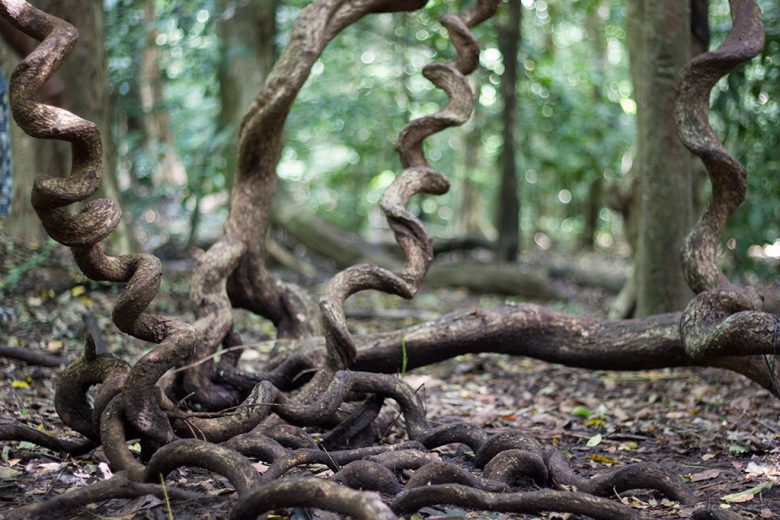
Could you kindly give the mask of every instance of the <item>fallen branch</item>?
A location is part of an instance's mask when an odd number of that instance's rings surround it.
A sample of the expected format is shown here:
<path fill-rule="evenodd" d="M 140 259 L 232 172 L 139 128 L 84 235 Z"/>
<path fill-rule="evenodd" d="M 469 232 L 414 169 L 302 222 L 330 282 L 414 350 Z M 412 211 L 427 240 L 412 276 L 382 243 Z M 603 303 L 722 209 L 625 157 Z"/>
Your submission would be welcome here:
<path fill-rule="evenodd" d="M 0 357 L 23 361 L 29 364 L 46 367 L 58 367 L 68 364 L 67 358 L 51 355 L 44 352 L 24 348 L 5 346 L 0 346 Z"/>

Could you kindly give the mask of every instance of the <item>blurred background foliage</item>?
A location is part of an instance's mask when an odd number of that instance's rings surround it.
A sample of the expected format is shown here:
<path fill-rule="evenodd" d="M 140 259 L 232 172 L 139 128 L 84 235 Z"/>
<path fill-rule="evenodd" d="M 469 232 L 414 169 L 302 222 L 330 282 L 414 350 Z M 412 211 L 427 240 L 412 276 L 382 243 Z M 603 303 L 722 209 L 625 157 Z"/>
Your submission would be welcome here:
<path fill-rule="evenodd" d="M 230 53 L 244 50 L 221 47 L 215 26 L 245 0 L 104 0 L 119 184 L 123 191 L 125 213 L 130 215 L 139 239 L 150 249 L 172 240 L 178 243 L 207 243 L 220 233 L 227 207 L 230 178 L 225 154 L 238 126 L 220 124 L 219 73 Z M 594 196 L 598 213 L 594 247 L 616 254 L 628 255 L 621 218 L 602 201 L 603 187 L 629 172 L 633 154 L 636 106 L 630 77 L 626 36 L 625 2 L 618 0 L 523 0 L 518 83 L 517 160 L 521 201 L 521 250 L 554 248 L 572 250 L 585 242 L 586 210 Z M 376 203 L 400 167 L 392 145 L 407 120 L 438 110 L 447 99 L 419 73 L 427 62 L 450 59 L 454 53 L 437 18 L 460 8 L 461 0 L 431 0 L 422 13 L 374 15 L 343 31 L 317 63 L 290 116 L 278 175 L 292 201 L 308 206 L 329 221 L 378 241 L 384 234 Z M 767 45 L 763 55 L 724 80 L 713 96 L 713 120 L 728 146 L 749 169 L 749 199 L 730 223 L 726 247 L 735 269 L 759 272 L 768 265 L 756 257 L 780 257 L 780 184 L 777 179 L 780 135 L 780 8 L 774 0 L 760 0 L 767 27 Z M 473 78 L 478 102 L 473 120 L 462 129 L 444 131 L 425 143 L 432 164 L 453 179 L 453 189 L 445 196 L 414 201 L 415 209 L 438 237 L 462 235 L 466 218 L 481 220 L 480 233 L 492 239 L 501 142 L 501 75 L 504 67 L 494 24 L 478 27 L 482 68 Z M 283 48 L 296 15 L 307 1 L 285 0 L 277 2 L 275 49 Z M 151 107 L 143 105 L 144 52 L 152 46 L 157 54 L 159 97 Z M 151 148 L 143 119 L 150 111 L 165 114 L 172 139 Z M 730 25 L 726 0 L 711 0 L 710 12 L 713 46 L 722 41 Z M 185 174 L 183 178 L 155 176 L 161 146 L 171 148 Z M 480 204 L 465 204 L 463 194 L 467 183 L 479 196 Z"/>

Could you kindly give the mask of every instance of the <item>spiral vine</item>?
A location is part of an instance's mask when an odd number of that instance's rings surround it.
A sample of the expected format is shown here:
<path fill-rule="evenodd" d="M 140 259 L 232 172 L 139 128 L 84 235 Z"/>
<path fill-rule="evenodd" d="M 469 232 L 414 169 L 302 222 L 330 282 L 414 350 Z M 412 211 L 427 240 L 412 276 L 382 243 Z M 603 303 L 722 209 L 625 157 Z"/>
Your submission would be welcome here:
<path fill-rule="evenodd" d="M 764 30 L 759 7 L 753 0 L 732 0 L 730 4 L 733 27 L 724 42 L 716 49 L 693 58 L 683 70 L 678 80 L 677 89 L 676 121 L 680 138 L 687 148 L 702 160 L 711 182 L 712 192 L 709 204 L 688 236 L 682 251 L 683 270 L 689 286 L 697 295 L 684 312 L 679 326 L 686 351 L 692 359 L 739 354 L 746 357 L 737 361 L 744 371 L 762 374 L 769 382 L 767 386 L 775 395 L 780 396 L 774 366 L 766 357 L 757 355 L 773 351 L 772 342 L 777 326 L 777 316 L 762 311 L 762 299 L 753 287 L 742 287 L 730 281 L 721 270 L 717 260 L 720 239 L 727 220 L 745 198 L 747 173 L 743 165 L 725 147 L 715 133 L 709 121 L 709 102 L 711 90 L 719 80 L 737 66 L 758 55 L 764 47 Z"/>
<path fill-rule="evenodd" d="M 101 497 L 127 496 L 150 492 L 147 484 L 182 466 L 200 467 L 227 477 L 238 494 L 229 518 L 242 520 L 279 507 L 315 507 L 357 518 L 392 520 L 427 506 L 446 504 L 511 513 L 566 512 L 609 520 L 641 518 L 640 513 L 607 497 L 632 488 L 654 489 L 674 500 L 689 503 L 693 498 L 687 489 L 658 465 L 641 463 L 618 468 L 587 479 L 575 473 L 560 453 L 519 432 L 491 434 L 466 423 L 436 424 L 428 421 L 420 398 L 410 386 L 394 375 L 353 370 L 358 350 L 346 323 L 343 304 L 352 294 L 372 288 L 411 299 L 418 292 L 433 258 L 432 242 L 422 222 L 405 207 L 414 194 L 444 194 L 450 185 L 446 177 L 428 164 L 422 144 L 432 134 L 464 123 L 471 115 L 474 97 L 466 78 L 478 65 L 479 47 L 470 29 L 493 15 L 500 0 L 478 0 L 470 10 L 441 19 L 457 52 L 454 62 L 429 64 L 422 74 L 448 95 L 448 104 L 436 113 L 409 122 L 396 143 L 403 169 L 383 195 L 381 207 L 407 262 L 400 273 L 374 265 L 358 265 L 340 272 L 329 282 L 320 301 L 327 354 L 309 382 L 295 382 L 311 365 L 294 356 L 257 378 L 233 375 L 245 383 L 230 390 L 211 380 L 212 363 L 202 363 L 184 379 L 183 389 L 197 391 L 204 404 L 223 413 L 203 414 L 180 409 L 155 385 L 165 372 L 192 359 L 207 358 L 218 344 L 241 343 L 232 330 L 232 309 L 235 304 L 264 312 L 275 305 L 262 299 L 283 300 L 290 294 L 269 282 L 236 220 L 228 222 L 228 234 L 198 260 L 189 297 L 197 315 L 193 324 L 145 312 L 160 288 L 161 262 L 152 255 L 109 256 L 102 242 L 118 224 L 122 212 L 113 202 L 97 199 L 73 216 L 67 208 L 94 195 L 102 178 L 101 142 L 96 125 L 69 112 L 35 101 L 36 93 L 60 65 L 77 40 L 76 29 L 21 0 L 0 0 L 0 14 L 42 43 L 16 69 L 10 83 L 11 104 L 18 123 L 30 136 L 67 141 L 72 145 L 73 166 L 68 178 L 40 178 L 33 188 L 33 204 L 50 236 L 71 249 L 81 270 L 91 279 L 126 284 L 113 310 L 113 321 L 122 332 L 159 345 L 132 366 L 110 355 L 98 355 L 88 338 L 84 356 L 62 372 L 54 402 L 61 419 L 88 439 L 83 442 L 53 442 L 26 428 L 0 427 L 0 439 L 20 438 L 79 454 L 100 443 L 113 469 L 124 474 L 63 502 L 68 507 Z M 681 99 L 697 99 L 693 109 L 682 103 L 679 117 L 685 142 L 704 158 L 715 184 L 713 203 L 688 241 L 702 251 L 688 257 L 690 286 L 705 295 L 714 288 L 730 288 L 709 266 L 714 246 L 708 235 L 719 230 L 744 193 L 744 172 L 718 143 L 713 145 L 703 99 L 726 66 L 757 51 L 758 42 L 741 43 L 761 27 L 753 0 L 733 0 L 734 32 L 719 50 L 691 65 L 681 83 Z M 337 32 L 368 12 L 410 10 L 423 6 L 423 0 L 318 0 L 302 13 L 303 21 L 318 21 L 313 32 L 301 24 L 264 91 L 269 95 L 252 106 L 241 130 L 243 148 L 262 145 L 272 158 L 289 108 L 318 55 Z M 386 399 L 397 402 L 409 441 L 392 446 L 377 444 L 376 425 Z M 471 452 L 432 461 L 428 450 L 455 443 L 466 445 Z M 243 181 L 254 186 L 271 183 L 264 196 L 273 192 L 272 174 L 263 170 L 245 174 Z M 330 481 L 311 476 L 304 466 L 323 463 L 335 473 Z M 52 504 L 42 503 L 15 511 L 9 518 L 35 516 Z M 127 448 L 127 438 L 141 438 L 146 465 Z M 305 325 L 271 311 L 278 326 L 298 330 Z M 728 298 L 727 311 L 753 305 L 749 295 L 738 293 L 747 303 Z M 256 472 L 249 457 L 270 464 L 263 476 Z M 101 385 L 92 406 L 85 398 L 88 388 Z M 261 288 L 240 284 L 255 275 L 262 279 Z M 236 357 L 225 356 L 227 370 L 235 367 Z M 297 394 L 287 395 L 284 389 L 303 386 Z M 317 439 L 302 428 L 320 430 Z M 250 193 L 239 190 L 238 201 Z M 725 329 L 735 320 L 723 320 Z"/>
<path fill-rule="evenodd" d="M 467 121 L 473 111 L 473 94 L 466 77 L 478 67 L 479 47 L 470 29 L 493 15 L 499 4 L 498 0 L 478 0 L 473 8 L 459 15 L 445 15 L 441 22 L 448 32 L 457 54 L 454 63 L 431 63 L 422 70 L 424 76 L 448 95 L 449 103 L 439 112 L 410 121 L 401 132 L 396 147 L 404 169 L 384 192 L 381 202 L 381 208 L 406 259 L 403 271 L 395 272 L 385 268 L 368 264 L 357 265 L 346 269 L 333 277 L 328 284 L 320 301 L 328 355 L 326 367 L 332 371 L 350 368 L 356 357 L 355 344 L 347 326 L 343 303 L 352 295 L 363 290 L 374 289 L 410 299 L 418 292 L 433 258 L 432 241 L 421 221 L 405 207 L 411 197 L 421 193 L 440 195 L 449 190 L 449 179 L 430 166 L 423 152 L 423 142 L 430 136 L 447 128 L 461 125 Z"/>

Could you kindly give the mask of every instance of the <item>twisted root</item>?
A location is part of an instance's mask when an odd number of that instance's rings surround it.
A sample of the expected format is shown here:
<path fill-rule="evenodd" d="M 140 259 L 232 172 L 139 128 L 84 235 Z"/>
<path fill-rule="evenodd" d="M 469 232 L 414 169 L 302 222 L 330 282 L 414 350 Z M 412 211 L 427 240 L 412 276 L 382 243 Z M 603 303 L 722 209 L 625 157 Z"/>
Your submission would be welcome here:
<path fill-rule="evenodd" d="M 728 218 L 745 199 L 747 174 L 743 166 L 723 145 L 714 132 L 708 120 L 710 91 L 720 79 L 738 65 L 758 55 L 764 47 L 764 33 L 760 10 L 753 0 L 732 0 L 730 4 L 733 27 L 726 39 L 717 49 L 697 56 L 682 70 L 677 87 L 676 120 L 680 137 L 684 144 L 703 161 L 712 185 L 712 197 L 706 209 L 687 238 L 682 253 L 683 269 L 689 286 L 697 295 L 684 311 L 680 325 L 681 335 L 686 352 L 693 360 L 722 356 L 732 356 L 721 361 L 720 365 L 746 374 L 780 396 L 775 367 L 768 355 L 776 356 L 778 317 L 761 311 L 762 301 L 755 289 L 734 284 L 721 271 L 716 258 L 722 232 Z"/>
<path fill-rule="evenodd" d="M 101 243 L 117 225 L 121 212 L 111 201 L 92 201 L 78 215 L 70 215 L 65 208 L 93 195 L 101 180 L 100 139 L 94 124 L 65 111 L 36 102 L 35 94 L 60 64 L 77 39 L 73 27 L 19 0 L 0 0 L 0 13 L 43 43 L 18 67 L 11 80 L 12 106 L 21 127 L 33 136 L 69 141 L 73 150 L 73 167 L 67 179 L 38 179 L 33 192 L 33 204 L 50 236 L 71 248 L 79 266 L 89 278 L 127 284 L 114 307 L 113 320 L 122 331 L 159 345 L 133 367 L 111 358 L 96 356 L 89 343 L 84 358 L 67 369 L 59 388 L 58 410 L 65 421 L 90 439 L 99 439 L 113 467 L 125 471 L 131 482 L 150 482 L 180 466 L 197 466 L 226 476 L 240 495 L 230 518 L 253 518 L 260 512 L 287 506 L 317 507 L 359 518 L 395 518 L 429 505 L 443 504 L 519 513 L 562 511 L 606 519 L 640 517 L 628 507 L 600 497 L 631 488 L 655 488 L 675 500 L 690 501 L 689 492 L 657 466 L 638 463 L 586 479 L 575 474 L 561 456 L 522 434 L 489 435 L 477 427 L 460 423 L 437 425 L 429 423 L 416 393 L 395 376 L 351 371 L 358 355 L 344 315 L 344 301 L 355 292 L 373 288 L 411 299 L 418 290 L 433 258 L 431 241 L 421 222 L 405 208 L 415 193 L 444 194 L 449 181 L 427 163 L 422 144 L 429 135 L 462 123 L 470 116 L 474 98 L 465 77 L 478 66 L 478 47 L 469 29 L 492 15 L 499 0 L 479 0 L 471 10 L 442 19 L 458 54 L 454 62 L 428 65 L 422 73 L 449 96 L 449 104 L 439 112 L 410 122 L 400 134 L 397 146 L 404 169 L 383 196 L 381 206 L 407 261 L 401 273 L 368 264 L 349 268 L 331 279 L 320 302 L 327 352 L 323 366 L 293 399 L 279 389 L 296 385 L 289 379 L 309 364 L 295 357 L 264 375 L 264 381 L 240 378 L 249 394 L 234 410 L 213 416 L 177 410 L 154 385 L 166 371 L 185 362 L 208 358 L 220 342 L 232 342 L 232 303 L 263 311 L 271 300 L 291 298 L 286 289 L 263 287 L 258 291 L 247 290 L 254 275 L 263 278 L 264 268 L 240 235 L 240 225 L 231 219 L 227 227 L 233 234 L 219 242 L 198 262 L 190 297 L 198 320 L 192 325 L 144 312 L 160 288 L 160 260 L 150 255 L 107 256 Z M 297 34 L 276 75 L 268 79 L 271 93 L 280 80 L 291 81 L 293 86 L 252 107 L 242 127 L 242 148 L 255 146 L 267 136 L 271 152 L 287 112 L 317 55 L 336 32 L 369 11 L 409 10 L 426 3 L 422 0 L 398 2 L 321 0 L 303 14 L 312 19 L 329 12 L 318 32 Z M 711 238 L 744 195 L 744 172 L 707 135 L 697 141 L 698 130 L 707 131 L 706 112 L 682 106 L 678 114 L 682 125 L 693 120 L 698 129 L 681 131 L 706 160 L 717 194 L 688 242 L 702 251 L 688 256 L 689 282 L 697 292 L 730 287 L 711 268 L 715 243 Z M 723 63 L 756 50 L 742 36 L 757 29 L 755 5 L 747 0 L 734 0 L 735 33 L 713 56 L 694 63 L 681 83 L 682 96 L 696 96 L 700 106 Z M 328 452 L 298 428 L 262 426 L 272 413 L 292 425 L 330 429 L 323 446 L 346 445 L 373 422 L 387 397 L 399 403 L 410 442 L 393 447 L 377 446 Z M 237 403 L 240 394 L 212 382 L 213 363 L 205 361 L 184 376 L 182 385 L 207 407 L 220 409 Z M 466 444 L 474 454 L 468 460 L 481 475 L 452 462 L 434 460 L 424 451 L 453 443 Z M 335 473 L 333 481 L 285 475 L 308 464 L 325 464 Z M 24 429 L 2 428 L 0 436 L 22 435 L 61 449 L 82 450 L 85 444 L 53 443 Z M 149 463 L 145 466 L 127 448 L 126 439 L 140 437 Z M 92 384 L 102 384 L 94 407 L 85 404 L 85 392 Z M 261 477 L 242 453 L 272 464 Z M 757 309 L 751 294 L 740 292 L 740 309 Z M 310 45 L 305 60 L 296 66 L 294 49 Z M 357 398 L 364 399 L 357 409 L 344 411 L 344 403 Z M 256 175 L 240 182 L 261 183 L 269 179 Z M 529 484 L 558 489 L 522 491 Z M 236 357 L 220 369 L 229 374 Z M 232 279 L 229 301 L 225 279 Z M 85 493 L 79 500 L 94 499 L 95 494 Z M 725 325 L 720 332 L 727 336 L 733 332 Z M 255 428 L 265 434 L 243 434 Z M 302 324 L 279 325 L 294 330 Z M 697 80 L 703 69 L 707 82 Z M 736 308 L 732 297 L 726 307 Z"/>
<path fill-rule="evenodd" d="M 449 127 L 462 125 L 470 117 L 473 107 L 473 94 L 465 76 L 474 71 L 478 65 L 479 47 L 469 29 L 493 15 L 498 5 L 498 0 L 479 0 L 472 9 L 460 15 L 446 15 L 442 21 L 458 54 L 454 63 L 437 63 L 426 65 L 422 74 L 437 87 L 445 91 L 449 99 L 448 104 L 439 112 L 410 121 L 402 131 L 396 146 L 404 169 L 386 190 L 381 201 L 381 208 L 406 258 L 404 270 L 398 273 L 377 266 L 366 264 L 351 267 L 339 273 L 330 280 L 320 301 L 327 352 L 326 368 L 332 372 L 348 368 L 354 363 L 357 351 L 354 340 L 347 327 L 344 306 L 346 299 L 358 292 L 370 289 L 379 290 L 409 299 L 418 291 L 433 258 L 432 242 L 421 221 L 406 208 L 409 199 L 417 193 L 444 194 L 449 188 L 449 182 L 444 175 L 430 167 L 423 151 L 423 141 L 431 135 Z"/>

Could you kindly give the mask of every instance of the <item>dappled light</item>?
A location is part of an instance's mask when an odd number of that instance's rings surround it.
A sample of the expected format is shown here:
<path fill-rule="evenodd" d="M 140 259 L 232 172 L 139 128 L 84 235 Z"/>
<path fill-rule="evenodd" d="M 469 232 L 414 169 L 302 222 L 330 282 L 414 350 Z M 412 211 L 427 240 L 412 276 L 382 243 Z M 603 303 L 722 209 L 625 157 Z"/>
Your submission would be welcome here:
<path fill-rule="evenodd" d="M 777 22 L 754 0 L 732 0 L 709 11 L 705 2 L 507 0 L 105 1 L 71 24 L 66 3 L 38 6 L 23 0 L 0 0 L 0 109 L 12 111 L 16 126 L 0 118 L 0 136 L 17 147 L 3 157 L 8 183 L 20 181 L 39 222 L 32 230 L 19 201 L 0 229 L 0 370 L 6 379 L 0 416 L 0 518 L 116 517 L 337 519 L 540 518 L 744 520 L 779 516 L 777 440 L 780 436 L 780 298 L 777 212 L 776 147 L 761 133 L 777 110 Z M 67 65 L 73 58 L 96 66 L 104 75 L 80 79 Z M 5 70 L 6 44 L 14 57 L 13 73 Z"/>

